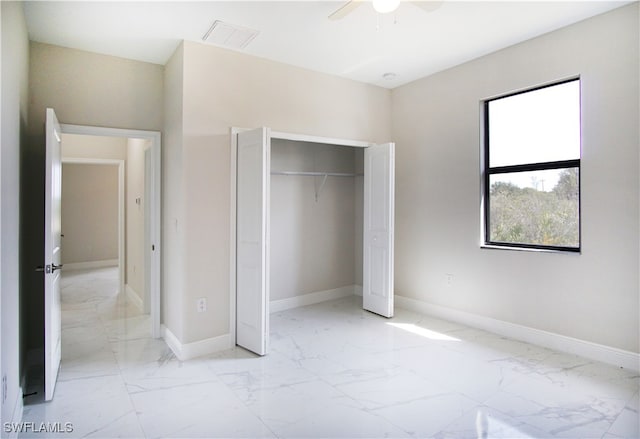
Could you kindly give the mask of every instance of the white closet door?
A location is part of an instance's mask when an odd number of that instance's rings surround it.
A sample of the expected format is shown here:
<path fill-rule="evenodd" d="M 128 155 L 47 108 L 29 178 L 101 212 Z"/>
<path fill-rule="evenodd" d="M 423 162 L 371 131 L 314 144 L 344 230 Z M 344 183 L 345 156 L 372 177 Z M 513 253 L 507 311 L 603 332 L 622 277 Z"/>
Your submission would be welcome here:
<path fill-rule="evenodd" d="M 365 149 L 364 191 L 363 282 L 363 308 L 386 317 L 392 317 L 394 312 L 394 298 L 393 294 L 394 278 L 394 190 L 395 144 L 388 143 L 369 147 Z"/>
<path fill-rule="evenodd" d="M 267 127 L 238 133 L 237 144 L 237 273 L 236 344 L 260 355 L 265 355 L 267 351 L 269 324 L 269 305 L 268 228 L 268 211 L 270 171 L 270 131 Z"/>

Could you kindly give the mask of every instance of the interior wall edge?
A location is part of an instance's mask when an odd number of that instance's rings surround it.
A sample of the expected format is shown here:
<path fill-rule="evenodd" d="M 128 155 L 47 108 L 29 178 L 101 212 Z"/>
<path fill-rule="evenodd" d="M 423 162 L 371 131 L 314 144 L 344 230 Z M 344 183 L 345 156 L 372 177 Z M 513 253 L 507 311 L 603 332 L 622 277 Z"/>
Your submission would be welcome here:
<path fill-rule="evenodd" d="M 127 301 L 135 306 L 135 307 L 140 313 L 144 313 L 144 306 L 143 301 L 139 293 L 133 288 L 129 284 L 125 284 L 125 289 Z"/>
<path fill-rule="evenodd" d="M 183 146 L 184 142 L 183 130 L 184 82 L 184 44 L 180 43 L 165 65 L 163 72 L 163 100 L 162 159 L 162 184 L 161 195 L 162 199 L 161 228 L 162 250 L 161 267 L 171 267 L 171 271 L 163 268 L 161 276 L 161 323 L 180 339 L 184 335 L 182 313 L 184 297 L 184 258 L 178 256 L 184 254 L 184 237 L 178 231 L 183 222 L 184 208 Z"/>
<path fill-rule="evenodd" d="M 235 341 L 230 333 L 193 342 L 187 343 L 183 343 L 163 324 L 161 327 L 162 337 L 173 352 L 180 361 L 184 361 L 203 356 L 230 349 L 235 346 Z"/>

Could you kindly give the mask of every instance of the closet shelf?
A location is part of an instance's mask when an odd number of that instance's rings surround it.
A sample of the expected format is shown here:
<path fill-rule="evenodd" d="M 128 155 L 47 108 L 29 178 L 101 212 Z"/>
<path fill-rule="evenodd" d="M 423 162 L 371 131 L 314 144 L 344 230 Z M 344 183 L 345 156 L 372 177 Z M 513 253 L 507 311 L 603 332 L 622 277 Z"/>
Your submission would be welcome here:
<path fill-rule="evenodd" d="M 281 175 L 302 176 L 306 176 L 323 177 L 327 176 L 336 177 L 350 177 L 363 176 L 363 174 L 349 173 L 324 172 L 299 171 L 271 171 L 271 175 Z"/>
<path fill-rule="evenodd" d="M 301 171 L 271 171 L 272 175 L 299 176 L 303 176 L 322 177 L 321 182 L 315 181 L 314 185 L 315 187 L 315 201 L 318 202 L 321 193 L 325 185 L 328 176 L 335 177 L 351 177 L 362 176 L 365 174 L 347 173 L 325 172 Z"/>

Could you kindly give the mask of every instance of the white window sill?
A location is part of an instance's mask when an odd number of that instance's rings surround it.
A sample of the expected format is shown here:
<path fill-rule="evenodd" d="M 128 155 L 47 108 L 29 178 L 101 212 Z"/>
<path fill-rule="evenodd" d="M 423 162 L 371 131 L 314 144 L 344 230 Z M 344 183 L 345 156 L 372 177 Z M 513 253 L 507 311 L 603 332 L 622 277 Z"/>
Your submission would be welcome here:
<path fill-rule="evenodd" d="M 511 246 L 506 245 L 504 246 L 500 245 L 480 244 L 480 249 L 501 250 L 522 251 L 526 252 L 543 253 L 563 254 L 572 255 L 580 255 L 582 250 L 576 251 L 547 249 L 531 248 Z"/>

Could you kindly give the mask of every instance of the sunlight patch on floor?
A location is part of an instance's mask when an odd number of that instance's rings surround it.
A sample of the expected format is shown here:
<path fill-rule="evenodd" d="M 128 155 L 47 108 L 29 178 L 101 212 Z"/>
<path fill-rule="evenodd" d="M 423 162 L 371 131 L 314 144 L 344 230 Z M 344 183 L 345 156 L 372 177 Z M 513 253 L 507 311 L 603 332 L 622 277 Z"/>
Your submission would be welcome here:
<path fill-rule="evenodd" d="M 439 332 L 434 331 L 418 326 L 414 324 L 404 323 L 398 323 L 388 322 L 387 324 L 394 327 L 407 331 L 414 334 L 434 340 L 453 341 L 458 342 L 462 340 Z"/>

